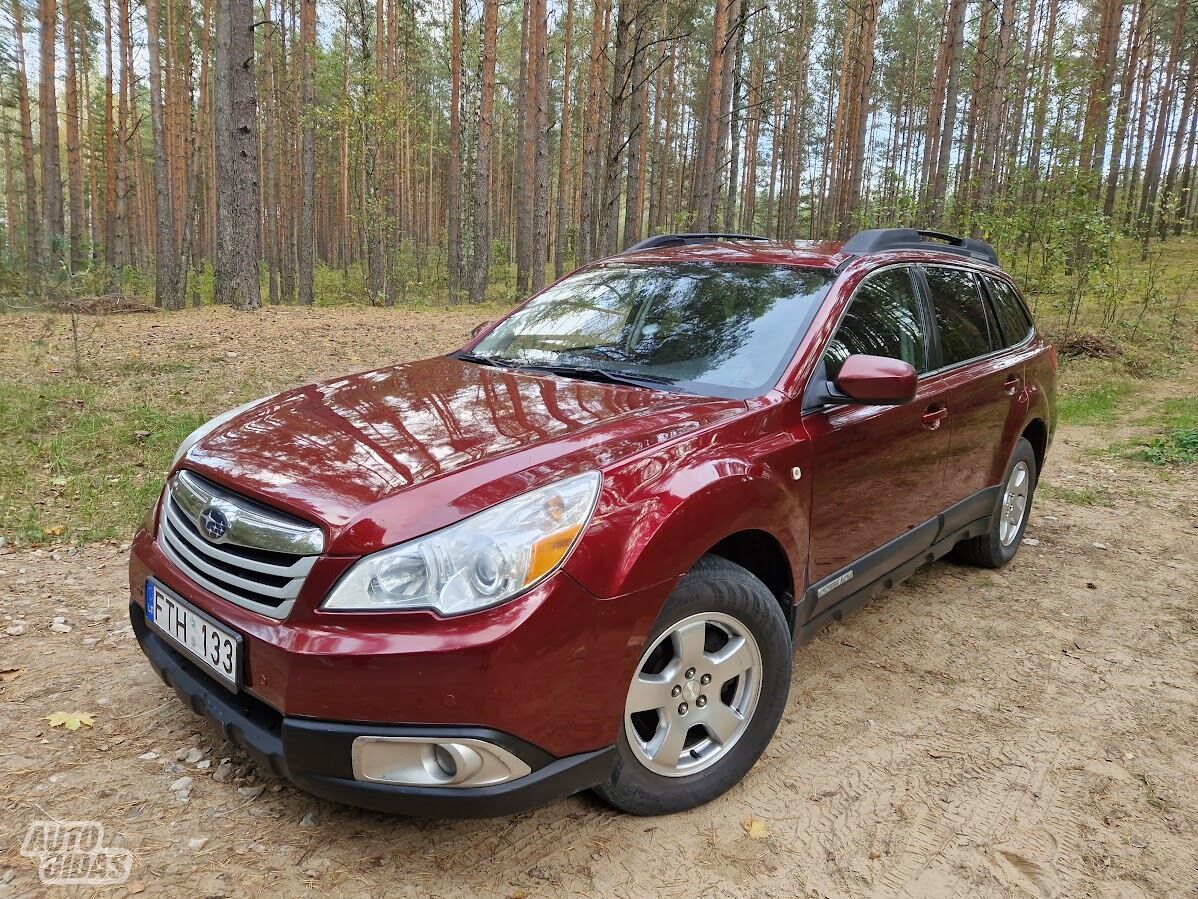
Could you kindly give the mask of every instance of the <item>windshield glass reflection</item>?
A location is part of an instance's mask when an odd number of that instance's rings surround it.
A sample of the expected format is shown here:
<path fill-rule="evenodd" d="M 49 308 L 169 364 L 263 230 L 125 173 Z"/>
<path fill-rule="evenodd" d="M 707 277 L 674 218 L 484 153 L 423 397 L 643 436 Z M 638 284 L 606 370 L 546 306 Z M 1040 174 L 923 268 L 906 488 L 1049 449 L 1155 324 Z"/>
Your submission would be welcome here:
<path fill-rule="evenodd" d="M 733 397 L 752 395 L 772 386 L 832 280 L 827 271 L 784 266 L 695 262 L 680 264 L 632 264 L 616 262 L 590 267 L 558 283 L 508 318 L 471 351 L 477 361 L 550 370 L 599 380 L 612 375 L 659 388 L 664 385 L 694 392 Z"/>

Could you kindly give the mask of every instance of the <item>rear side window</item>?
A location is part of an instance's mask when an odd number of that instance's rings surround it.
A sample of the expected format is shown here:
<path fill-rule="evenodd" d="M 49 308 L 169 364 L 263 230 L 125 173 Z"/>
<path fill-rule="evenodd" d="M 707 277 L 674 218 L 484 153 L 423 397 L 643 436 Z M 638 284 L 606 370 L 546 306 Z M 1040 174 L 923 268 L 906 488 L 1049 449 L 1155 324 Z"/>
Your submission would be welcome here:
<path fill-rule="evenodd" d="M 924 271 L 939 333 L 942 357 L 941 364 L 947 366 L 987 354 L 992 348 L 984 304 L 977 280 L 971 271 L 935 266 L 927 266 Z"/>
<path fill-rule="evenodd" d="M 1030 333 L 1032 324 L 1021 301 L 1012 287 L 1006 282 L 996 278 L 983 276 L 993 302 L 993 307 L 1003 339 L 1003 346 L 1012 346 L 1021 342 Z"/>
<path fill-rule="evenodd" d="M 900 359 L 909 363 L 919 372 L 926 371 L 925 332 L 920 307 L 908 268 L 891 268 L 870 276 L 861 283 L 836 333 L 827 347 L 825 358 L 828 378 L 834 380 L 848 355 L 865 354 Z"/>

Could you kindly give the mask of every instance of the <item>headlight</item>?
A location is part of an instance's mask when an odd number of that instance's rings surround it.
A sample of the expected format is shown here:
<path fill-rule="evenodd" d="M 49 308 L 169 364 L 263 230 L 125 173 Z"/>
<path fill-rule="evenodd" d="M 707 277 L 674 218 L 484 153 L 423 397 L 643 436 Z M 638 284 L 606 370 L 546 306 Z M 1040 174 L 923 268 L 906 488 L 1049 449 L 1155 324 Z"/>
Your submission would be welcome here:
<path fill-rule="evenodd" d="M 268 396 L 257 399 L 244 404 L 215 417 L 190 433 L 181 443 L 173 459 L 170 467 L 173 469 L 189 450 L 200 440 L 219 427 L 242 413 L 251 409 L 272 398 Z"/>
<path fill-rule="evenodd" d="M 579 537 L 594 508 L 601 481 L 598 472 L 589 472 L 531 491 L 497 505 L 452 526 L 363 558 L 340 580 L 321 607 L 329 611 L 373 611 L 430 608 L 447 617 L 499 604 L 541 581 L 560 565 Z"/>

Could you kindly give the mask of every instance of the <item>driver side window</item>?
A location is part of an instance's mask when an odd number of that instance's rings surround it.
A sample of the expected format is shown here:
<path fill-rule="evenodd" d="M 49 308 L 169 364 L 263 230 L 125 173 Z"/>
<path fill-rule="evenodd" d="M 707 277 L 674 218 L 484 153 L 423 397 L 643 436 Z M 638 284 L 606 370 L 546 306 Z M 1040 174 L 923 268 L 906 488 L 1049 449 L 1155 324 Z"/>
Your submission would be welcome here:
<path fill-rule="evenodd" d="M 927 360 L 923 317 L 908 267 L 897 267 L 884 270 L 868 277 L 860 284 L 843 319 L 827 347 L 824 357 L 828 380 L 835 380 L 849 355 L 865 354 L 898 359 L 909 363 L 920 373 L 927 371 Z"/>

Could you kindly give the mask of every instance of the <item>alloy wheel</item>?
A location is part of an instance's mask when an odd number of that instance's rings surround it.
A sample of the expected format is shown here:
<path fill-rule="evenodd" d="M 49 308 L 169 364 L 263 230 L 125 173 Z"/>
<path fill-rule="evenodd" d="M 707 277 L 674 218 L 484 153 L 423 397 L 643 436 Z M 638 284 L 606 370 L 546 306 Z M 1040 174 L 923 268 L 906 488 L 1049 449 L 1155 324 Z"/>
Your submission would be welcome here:
<path fill-rule="evenodd" d="M 1026 513 L 1030 484 L 1030 470 L 1026 461 L 1020 460 L 1013 468 L 1006 484 L 1000 513 L 999 538 L 1003 547 L 1010 546 L 1020 531 Z"/>
<path fill-rule="evenodd" d="M 651 644 L 642 656 L 627 697 L 625 713 L 625 734 L 638 761 L 653 773 L 673 777 L 691 775 L 709 767 L 724 757 L 746 730 L 758 702 L 762 676 L 762 658 L 756 640 L 744 624 L 724 613 L 708 612 L 690 616 L 674 624 Z"/>

